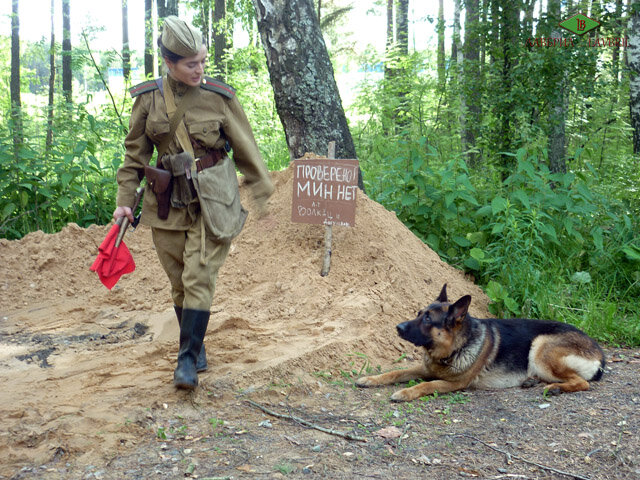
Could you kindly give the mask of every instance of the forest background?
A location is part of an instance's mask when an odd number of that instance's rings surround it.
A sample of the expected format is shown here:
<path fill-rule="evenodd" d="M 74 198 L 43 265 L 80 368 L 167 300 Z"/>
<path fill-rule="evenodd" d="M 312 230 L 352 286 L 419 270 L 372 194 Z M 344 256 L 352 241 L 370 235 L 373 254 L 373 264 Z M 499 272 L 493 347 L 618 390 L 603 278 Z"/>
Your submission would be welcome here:
<path fill-rule="evenodd" d="M 296 98 L 265 45 L 275 23 L 294 22 L 281 30 L 281 45 L 317 28 L 322 37 L 293 53 L 298 66 L 327 53 L 330 69 L 310 88 L 328 87 L 335 98 L 331 111 L 349 123 L 335 139 L 360 160 L 366 194 L 389 209 L 447 262 L 468 272 L 488 292 L 495 315 L 554 319 L 573 323 L 602 341 L 621 346 L 640 346 L 640 161 L 640 14 L 632 1 L 478 0 L 433 1 L 433 13 L 425 13 L 408 0 L 352 2 L 345 0 L 144 0 L 145 22 L 131 29 L 128 12 L 143 0 L 114 2 L 123 22 L 120 31 L 107 30 L 98 22 L 78 29 L 68 0 L 50 0 L 50 11 L 37 14 L 50 20 L 40 40 L 21 40 L 20 17 L 32 13 L 28 0 L 13 0 L 0 40 L 0 105 L 0 238 L 16 239 L 36 230 L 55 232 L 71 221 L 83 226 L 109 223 L 116 194 L 115 172 L 122 162 L 131 101 L 126 91 L 134 82 L 157 75 L 159 65 L 154 40 L 163 18 L 172 13 L 187 17 L 202 29 L 211 56 L 206 72 L 236 87 L 264 157 L 272 171 L 288 167 L 290 159 L 323 146 L 320 136 L 294 146 L 283 98 Z M 587 33 L 567 31 L 558 24 L 579 13 L 600 23 Z M 381 25 L 379 48 L 362 40 L 364 30 L 352 31 L 356 15 L 360 24 Z M 104 47 L 100 37 L 123 38 L 119 47 Z M 313 94 L 304 97 L 317 112 L 323 108 Z M 129 30 L 145 37 L 129 43 Z M 266 18 L 270 7 L 284 15 Z M 337 77 L 339 92 L 330 90 Z"/>

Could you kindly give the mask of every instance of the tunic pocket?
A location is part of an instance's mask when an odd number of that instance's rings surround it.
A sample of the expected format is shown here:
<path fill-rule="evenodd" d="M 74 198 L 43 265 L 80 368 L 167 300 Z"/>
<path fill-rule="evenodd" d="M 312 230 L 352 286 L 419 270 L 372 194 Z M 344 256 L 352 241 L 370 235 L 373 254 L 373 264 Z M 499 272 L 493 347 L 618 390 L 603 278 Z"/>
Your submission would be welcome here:
<path fill-rule="evenodd" d="M 147 120 L 145 131 L 146 135 L 156 144 L 161 143 L 162 139 L 168 134 L 170 130 L 170 126 L 168 121 Z"/>
<path fill-rule="evenodd" d="M 206 121 L 194 122 L 188 125 L 188 131 L 190 136 L 200 144 L 205 147 L 214 148 L 215 145 L 220 136 L 220 121 L 208 120 Z"/>

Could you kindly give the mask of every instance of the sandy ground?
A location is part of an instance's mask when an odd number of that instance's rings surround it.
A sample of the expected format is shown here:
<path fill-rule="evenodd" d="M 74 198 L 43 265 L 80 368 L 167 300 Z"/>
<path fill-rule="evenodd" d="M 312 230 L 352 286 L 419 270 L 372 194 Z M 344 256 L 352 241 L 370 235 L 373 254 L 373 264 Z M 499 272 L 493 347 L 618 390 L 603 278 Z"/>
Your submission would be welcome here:
<path fill-rule="evenodd" d="M 18 241 L 0 240 L 0 413 L 0 479 L 64 458 L 67 465 L 97 465 L 136 445 L 142 435 L 151 433 L 143 418 L 145 409 L 178 404 L 189 399 L 174 389 L 171 382 L 177 348 L 177 325 L 165 276 L 155 256 L 148 228 L 142 227 L 124 238 L 137 264 L 136 271 L 122 278 L 112 291 L 107 290 L 89 268 L 110 226 L 93 226 L 85 230 L 72 223 L 54 236 L 35 231 Z M 250 216 L 244 231 L 234 242 L 229 258 L 221 272 L 205 343 L 211 369 L 201 376 L 202 391 L 223 397 L 230 392 L 257 391 L 279 382 L 316 383 L 319 378 L 351 369 L 356 359 L 370 365 L 390 365 L 403 354 L 414 355 L 410 346 L 396 338 L 394 326 L 434 299 L 446 281 L 450 298 L 472 294 L 472 314 L 486 317 L 487 297 L 461 273 L 446 264 L 396 219 L 393 213 L 359 193 L 355 228 L 335 227 L 330 275 L 320 277 L 324 227 L 290 223 L 292 171 L 272 174 L 277 189 L 270 202 L 270 216 L 257 220 Z"/>

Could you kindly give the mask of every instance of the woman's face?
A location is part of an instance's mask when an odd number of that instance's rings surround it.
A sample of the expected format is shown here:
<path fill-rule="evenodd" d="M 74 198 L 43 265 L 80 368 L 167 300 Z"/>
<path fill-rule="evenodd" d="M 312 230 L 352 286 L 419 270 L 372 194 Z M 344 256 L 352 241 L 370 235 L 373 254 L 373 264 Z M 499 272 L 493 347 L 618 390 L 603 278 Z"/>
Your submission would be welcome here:
<path fill-rule="evenodd" d="M 180 81 L 189 86 L 197 86 L 201 85 L 207 54 L 206 48 L 203 44 L 199 53 L 193 56 L 183 58 L 175 62 L 173 62 L 165 57 L 165 62 L 169 70 L 169 74 L 176 80 Z"/>

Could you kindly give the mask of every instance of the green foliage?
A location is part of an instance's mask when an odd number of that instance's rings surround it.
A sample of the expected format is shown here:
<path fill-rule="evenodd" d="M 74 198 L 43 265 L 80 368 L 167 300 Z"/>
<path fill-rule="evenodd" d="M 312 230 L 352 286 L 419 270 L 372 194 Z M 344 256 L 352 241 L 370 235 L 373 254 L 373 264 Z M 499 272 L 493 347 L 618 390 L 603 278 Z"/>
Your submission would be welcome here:
<path fill-rule="evenodd" d="M 85 105 L 78 105 L 73 111 L 60 104 L 57 110 L 62 112 L 53 128 L 54 143 L 52 149 L 47 153 L 44 143 L 46 128 L 44 116 L 31 118 L 25 114 L 26 140 L 16 158 L 13 151 L 12 134 L 7 128 L 0 130 L 0 237 L 13 239 L 35 230 L 42 230 L 49 233 L 56 232 L 70 222 L 85 226 L 95 223 L 107 223 L 111 216 L 116 187 L 114 180 L 115 172 L 121 161 L 122 155 L 122 144 L 113 144 L 110 139 L 121 134 L 112 118 L 96 116 L 87 112 Z"/>
<path fill-rule="evenodd" d="M 619 201 L 606 198 L 598 192 L 600 181 L 595 170 L 567 174 L 551 173 L 545 165 L 522 149 L 513 155 L 516 164 L 515 171 L 492 189 L 485 179 L 496 177 L 488 172 L 471 171 L 459 158 L 443 162 L 438 160 L 435 150 L 422 139 L 412 144 L 400 140 L 384 173 L 373 177 L 369 191 L 374 198 L 397 212 L 399 218 L 420 236 L 447 261 L 473 273 L 485 287 L 491 301 L 490 310 L 497 316 L 521 316 L 559 319 L 577 324 L 598 338 L 615 343 L 640 344 L 638 315 L 634 300 L 640 293 L 640 241 L 637 236 L 638 223 L 628 215 Z M 566 307 L 576 298 L 585 300 L 595 308 Z M 610 292 L 594 286 L 593 277 L 600 283 L 611 285 Z M 569 301 L 550 300 L 557 295 Z"/>

